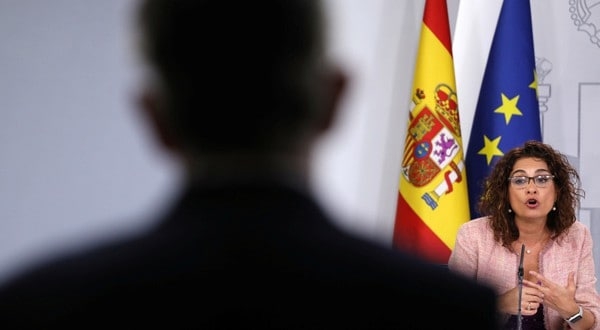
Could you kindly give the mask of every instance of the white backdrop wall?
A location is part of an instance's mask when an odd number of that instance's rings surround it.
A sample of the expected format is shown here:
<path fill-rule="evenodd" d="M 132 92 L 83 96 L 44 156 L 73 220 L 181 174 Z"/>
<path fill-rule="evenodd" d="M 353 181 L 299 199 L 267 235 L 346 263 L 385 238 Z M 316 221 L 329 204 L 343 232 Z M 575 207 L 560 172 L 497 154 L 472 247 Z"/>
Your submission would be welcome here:
<path fill-rule="evenodd" d="M 0 0 L 0 160 L 0 279 L 32 261 L 122 231 L 135 230 L 151 223 L 151 216 L 159 211 L 178 179 L 179 171 L 150 141 L 145 128 L 136 116 L 132 98 L 138 73 L 133 48 L 130 21 L 136 0 L 52 0 Z M 314 187 L 328 209 L 341 217 L 340 226 L 385 245 L 391 242 L 397 190 L 397 177 L 407 120 L 408 103 L 424 0 L 326 0 L 330 23 L 331 53 L 349 73 L 351 81 L 337 126 L 320 145 L 315 155 Z M 532 0 L 535 46 L 541 90 L 544 139 L 568 155 L 580 171 L 587 194 L 579 218 L 591 228 L 596 241 L 600 242 L 600 187 L 595 170 L 600 154 L 594 144 L 599 138 L 597 107 L 600 103 L 600 66 L 596 63 L 600 55 L 600 4 L 596 1 Z M 454 51 L 463 139 L 466 148 L 478 91 L 493 28 L 468 29 L 456 24 L 460 5 L 484 6 L 474 21 L 488 23 L 497 17 L 500 0 L 448 0 L 451 27 L 455 33 Z M 594 250 L 597 261 L 600 256 L 599 242 Z"/>

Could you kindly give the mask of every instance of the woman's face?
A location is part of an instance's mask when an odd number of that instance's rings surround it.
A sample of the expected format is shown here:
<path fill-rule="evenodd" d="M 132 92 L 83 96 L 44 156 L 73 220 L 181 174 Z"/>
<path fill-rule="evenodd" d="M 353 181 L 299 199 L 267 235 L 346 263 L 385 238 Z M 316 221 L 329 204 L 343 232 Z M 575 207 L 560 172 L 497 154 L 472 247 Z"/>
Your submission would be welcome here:
<path fill-rule="evenodd" d="M 554 205 L 556 198 L 556 190 L 554 182 L 551 177 L 546 176 L 552 176 L 545 161 L 535 158 L 523 158 L 516 161 L 511 172 L 511 177 L 513 178 L 509 184 L 509 201 L 516 218 L 525 219 L 541 219 L 545 220 L 547 215 L 551 210 Z"/>

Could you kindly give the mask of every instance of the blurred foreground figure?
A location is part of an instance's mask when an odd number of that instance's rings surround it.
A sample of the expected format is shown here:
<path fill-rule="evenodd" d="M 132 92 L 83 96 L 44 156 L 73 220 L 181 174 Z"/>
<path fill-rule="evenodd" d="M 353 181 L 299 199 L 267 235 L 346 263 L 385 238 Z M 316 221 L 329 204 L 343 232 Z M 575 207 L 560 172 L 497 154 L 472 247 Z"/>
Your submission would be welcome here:
<path fill-rule="evenodd" d="M 338 229 L 310 192 L 310 156 L 314 142 L 333 125 L 338 102 L 345 85 L 345 76 L 325 59 L 324 22 L 319 2 L 304 0 L 229 1 L 215 0 L 143 0 L 139 13 L 141 52 L 148 65 L 148 74 L 139 99 L 140 110 L 161 147 L 182 162 L 187 177 L 173 205 L 162 215 L 158 226 L 136 236 L 106 242 L 38 266 L 10 281 L 0 292 L 0 324 L 63 328 L 118 327 L 122 326 L 180 328 L 323 329 L 439 329 L 448 328 L 493 329 L 495 324 L 495 296 L 493 290 L 463 277 L 355 237 Z"/>

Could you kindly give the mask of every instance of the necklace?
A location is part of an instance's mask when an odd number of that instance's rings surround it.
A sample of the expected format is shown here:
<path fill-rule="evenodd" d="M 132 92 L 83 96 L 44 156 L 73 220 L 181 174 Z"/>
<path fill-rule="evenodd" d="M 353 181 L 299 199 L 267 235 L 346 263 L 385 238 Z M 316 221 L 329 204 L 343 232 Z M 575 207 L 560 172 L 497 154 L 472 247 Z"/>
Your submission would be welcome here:
<path fill-rule="evenodd" d="M 542 242 L 543 242 L 547 239 L 547 235 L 543 235 L 542 238 L 537 241 L 532 245 L 530 246 L 531 248 L 528 248 L 527 247 L 524 242 L 523 242 L 519 240 L 518 242 L 524 245 L 525 245 L 525 252 L 530 255 L 531 251 L 532 250 L 530 249 L 535 247 Z"/>

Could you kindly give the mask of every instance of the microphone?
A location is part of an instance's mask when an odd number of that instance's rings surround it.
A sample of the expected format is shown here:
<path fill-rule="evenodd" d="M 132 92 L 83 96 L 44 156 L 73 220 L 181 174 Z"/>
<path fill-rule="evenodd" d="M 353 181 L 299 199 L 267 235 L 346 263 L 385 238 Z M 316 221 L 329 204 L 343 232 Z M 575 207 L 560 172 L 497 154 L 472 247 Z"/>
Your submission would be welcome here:
<path fill-rule="evenodd" d="M 520 261 L 518 271 L 518 275 L 520 282 L 518 283 L 522 284 L 522 280 L 524 276 L 524 266 L 523 266 L 525 250 L 525 246 L 523 243 L 522 245 L 520 257 Z"/>
<path fill-rule="evenodd" d="M 522 315 L 521 311 L 522 297 L 522 293 L 523 281 L 524 273 L 523 262 L 525 250 L 525 246 L 523 243 L 522 245 L 520 257 L 520 261 L 517 274 L 518 276 L 518 304 L 517 325 L 517 329 L 520 330 L 522 329 Z"/>

